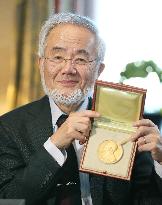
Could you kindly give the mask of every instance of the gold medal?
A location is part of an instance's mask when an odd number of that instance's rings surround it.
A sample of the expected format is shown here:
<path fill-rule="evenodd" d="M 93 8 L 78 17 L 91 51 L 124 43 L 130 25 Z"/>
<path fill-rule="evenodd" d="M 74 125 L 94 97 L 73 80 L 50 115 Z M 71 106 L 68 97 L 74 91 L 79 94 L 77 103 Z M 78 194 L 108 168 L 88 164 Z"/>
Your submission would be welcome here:
<path fill-rule="evenodd" d="M 110 164 L 118 162 L 121 158 L 123 154 L 123 149 L 121 145 L 119 144 L 114 140 L 106 140 L 102 142 L 99 146 L 97 152 L 98 158 L 103 162 L 107 164 Z"/>

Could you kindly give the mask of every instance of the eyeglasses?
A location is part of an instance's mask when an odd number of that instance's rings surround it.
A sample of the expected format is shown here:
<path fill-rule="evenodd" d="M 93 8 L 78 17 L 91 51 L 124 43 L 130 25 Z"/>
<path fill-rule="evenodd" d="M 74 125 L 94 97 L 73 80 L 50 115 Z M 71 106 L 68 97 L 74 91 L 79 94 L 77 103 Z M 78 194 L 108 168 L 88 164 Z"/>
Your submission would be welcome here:
<path fill-rule="evenodd" d="M 64 58 L 66 57 L 60 56 L 56 56 L 54 57 L 50 57 L 52 58 L 46 57 L 43 58 L 50 61 L 49 62 L 52 64 L 50 65 L 56 65 L 65 64 L 66 62 L 70 60 L 71 61 L 73 65 L 77 65 L 84 66 L 88 65 L 88 64 L 93 62 L 97 60 L 97 58 L 92 60 L 87 60 L 86 58 L 80 57 L 76 57 L 69 59 Z"/>

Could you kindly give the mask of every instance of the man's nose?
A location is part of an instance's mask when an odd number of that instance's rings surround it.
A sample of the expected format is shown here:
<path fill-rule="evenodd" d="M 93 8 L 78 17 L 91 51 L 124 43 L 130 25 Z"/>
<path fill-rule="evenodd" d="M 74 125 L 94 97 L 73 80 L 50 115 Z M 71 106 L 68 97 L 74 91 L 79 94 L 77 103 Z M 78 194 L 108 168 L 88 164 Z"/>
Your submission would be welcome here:
<path fill-rule="evenodd" d="M 63 66 L 62 65 L 62 70 L 60 70 L 64 73 L 69 74 L 76 74 L 76 71 L 75 64 L 74 64 L 72 59 L 66 59 Z"/>

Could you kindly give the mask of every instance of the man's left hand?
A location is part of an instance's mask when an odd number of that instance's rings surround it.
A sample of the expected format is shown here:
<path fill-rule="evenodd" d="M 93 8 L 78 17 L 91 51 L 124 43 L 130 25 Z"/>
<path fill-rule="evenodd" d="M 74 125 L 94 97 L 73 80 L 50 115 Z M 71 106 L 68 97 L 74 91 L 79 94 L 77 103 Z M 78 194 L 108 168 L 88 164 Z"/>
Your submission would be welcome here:
<path fill-rule="evenodd" d="M 150 151 L 154 160 L 159 161 L 157 162 L 162 162 L 162 140 L 160 136 L 160 132 L 158 128 L 151 120 L 147 119 L 143 119 L 134 123 L 133 126 L 137 128 L 137 129 L 136 133 L 133 134 L 132 139 L 133 141 L 137 141 L 138 146 L 138 150 L 141 151 Z"/>

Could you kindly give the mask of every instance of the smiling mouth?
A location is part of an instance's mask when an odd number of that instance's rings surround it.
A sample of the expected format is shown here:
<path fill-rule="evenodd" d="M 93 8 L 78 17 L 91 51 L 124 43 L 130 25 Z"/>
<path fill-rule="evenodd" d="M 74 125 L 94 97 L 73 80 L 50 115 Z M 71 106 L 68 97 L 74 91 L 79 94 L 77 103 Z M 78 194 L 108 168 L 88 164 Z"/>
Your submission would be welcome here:
<path fill-rule="evenodd" d="M 75 85 L 79 82 L 75 80 L 60 80 L 62 81 L 58 81 L 58 83 L 64 86 L 70 87 Z"/>

